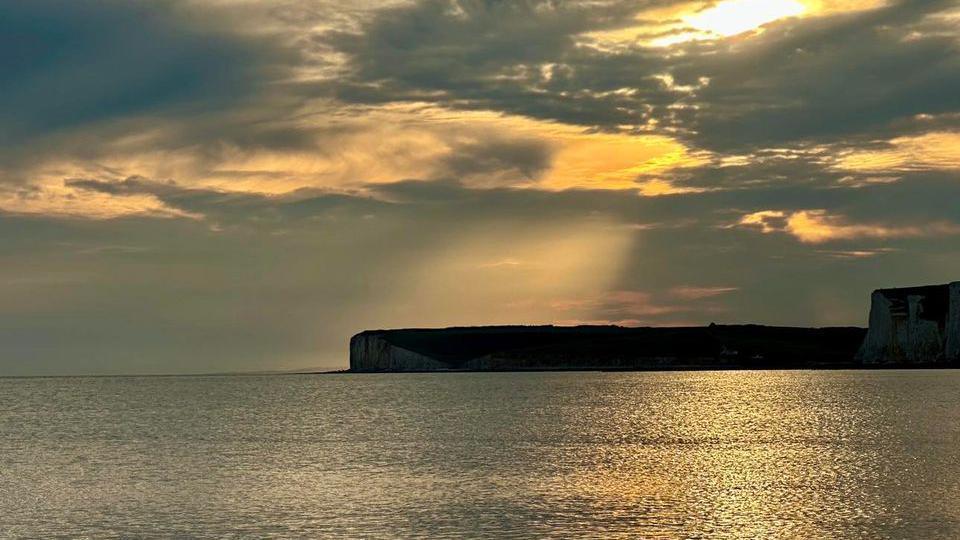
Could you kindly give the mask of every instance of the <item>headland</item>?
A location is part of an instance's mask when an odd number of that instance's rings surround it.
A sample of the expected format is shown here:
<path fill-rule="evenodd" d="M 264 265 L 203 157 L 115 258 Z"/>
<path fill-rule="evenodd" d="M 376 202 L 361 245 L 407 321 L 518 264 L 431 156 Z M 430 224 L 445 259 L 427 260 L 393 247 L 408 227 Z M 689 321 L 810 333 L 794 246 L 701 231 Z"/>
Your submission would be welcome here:
<path fill-rule="evenodd" d="M 807 328 L 754 325 L 712 325 L 699 327 L 539 326 L 499 326 L 429 329 L 368 330 L 355 335 L 350 342 L 350 372 L 525 371 L 568 370 L 801 369 L 921 367 L 960 367 L 960 281 L 950 284 L 876 290 L 871 297 L 870 328 L 846 327 Z"/>

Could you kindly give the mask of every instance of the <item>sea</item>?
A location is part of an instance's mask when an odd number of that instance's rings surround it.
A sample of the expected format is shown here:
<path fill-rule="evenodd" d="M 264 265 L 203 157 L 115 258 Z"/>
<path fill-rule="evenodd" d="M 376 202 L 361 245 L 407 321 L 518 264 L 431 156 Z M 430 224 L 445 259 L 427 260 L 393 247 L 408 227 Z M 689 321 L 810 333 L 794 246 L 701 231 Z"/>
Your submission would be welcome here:
<path fill-rule="evenodd" d="M 947 370 L 877 371 L 789 371 L 377 374 L 240 376 L 0 378 L 0 538 L 350 538 L 365 539 L 524 538 L 913 539 L 960 538 L 960 372 Z"/>

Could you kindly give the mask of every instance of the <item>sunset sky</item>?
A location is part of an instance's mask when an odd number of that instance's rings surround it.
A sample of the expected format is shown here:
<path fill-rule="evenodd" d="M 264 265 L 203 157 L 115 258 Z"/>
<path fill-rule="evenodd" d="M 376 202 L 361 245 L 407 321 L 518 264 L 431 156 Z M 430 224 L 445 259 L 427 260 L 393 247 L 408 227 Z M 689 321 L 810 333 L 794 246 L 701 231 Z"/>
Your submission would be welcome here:
<path fill-rule="evenodd" d="M 745 322 L 791 325 L 864 325 L 872 288 L 960 280 L 960 5 L 954 0 L 724 0 L 716 2 L 653 0 L 183 0 L 119 1 L 33 0 L 0 3 L 0 374 L 171 373 L 346 367 L 349 335 L 368 328 L 501 324 L 589 324 L 666 325 Z"/>

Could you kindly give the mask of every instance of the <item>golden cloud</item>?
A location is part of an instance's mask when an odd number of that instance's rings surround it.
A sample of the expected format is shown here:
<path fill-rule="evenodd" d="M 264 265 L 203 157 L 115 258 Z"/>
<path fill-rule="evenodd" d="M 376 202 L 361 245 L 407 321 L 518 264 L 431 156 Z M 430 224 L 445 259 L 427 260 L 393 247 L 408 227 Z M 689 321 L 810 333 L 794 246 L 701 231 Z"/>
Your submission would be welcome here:
<path fill-rule="evenodd" d="M 295 129 L 309 138 L 309 144 L 290 147 L 240 147 L 225 141 L 179 146 L 167 143 L 178 133 L 172 126 L 159 125 L 130 134 L 103 138 L 95 149 L 59 153 L 22 173 L 31 179 L 28 198 L 14 193 L 0 194 L 0 209 L 37 214 L 64 214 L 102 218 L 139 213 L 176 215 L 153 197 L 84 193 L 63 185 L 63 178 L 92 178 L 109 181 L 134 176 L 174 181 L 186 187 L 275 195 L 305 188 L 357 191 L 368 185 L 415 179 L 454 178 L 472 187 L 531 187 L 550 190 L 577 189 L 635 189 L 646 195 L 674 194 L 689 191 L 662 178 L 670 170 L 705 163 L 705 157 L 669 136 L 590 132 L 576 126 L 480 111 L 458 111 L 422 104 L 404 104 L 344 111 L 323 108 L 298 120 Z"/>
<path fill-rule="evenodd" d="M 943 221 L 910 226 L 869 223 L 851 223 L 844 216 L 832 215 L 822 209 L 813 209 L 790 212 L 770 210 L 755 212 L 742 216 L 736 226 L 755 228 L 766 234 L 781 232 L 786 232 L 804 243 L 816 244 L 840 240 L 865 239 L 884 239 L 952 235 L 960 234 L 960 225 Z"/>
<path fill-rule="evenodd" d="M 848 151 L 839 157 L 836 167 L 840 169 L 875 173 L 887 173 L 901 171 L 911 171 L 935 169 L 948 170 L 960 169 L 960 132 L 932 132 L 917 136 L 899 137 L 888 141 L 885 147 L 878 149 Z"/>

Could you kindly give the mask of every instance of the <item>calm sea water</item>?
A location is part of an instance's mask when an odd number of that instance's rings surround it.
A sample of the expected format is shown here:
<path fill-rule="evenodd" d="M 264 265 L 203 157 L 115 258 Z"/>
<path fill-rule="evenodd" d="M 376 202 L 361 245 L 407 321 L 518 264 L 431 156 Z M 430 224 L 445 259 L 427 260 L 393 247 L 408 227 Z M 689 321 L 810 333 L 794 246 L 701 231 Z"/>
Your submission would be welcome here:
<path fill-rule="evenodd" d="M 818 372 L 774 372 L 447 374 L 223 377 L 0 379 L 0 537 L 398 538 L 960 538 L 960 371 Z"/>

